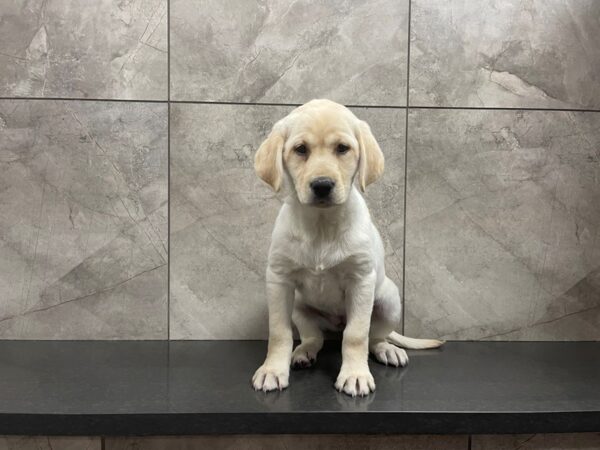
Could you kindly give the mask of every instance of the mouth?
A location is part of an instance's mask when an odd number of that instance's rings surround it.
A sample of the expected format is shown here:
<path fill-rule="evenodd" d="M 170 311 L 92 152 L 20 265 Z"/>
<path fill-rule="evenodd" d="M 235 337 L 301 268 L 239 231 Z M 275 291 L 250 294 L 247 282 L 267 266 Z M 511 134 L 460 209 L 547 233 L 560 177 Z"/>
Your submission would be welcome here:
<path fill-rule="evenodd" d="M 312 201 L 311 205 L 320 208 L 328 208 L 334 206 L 335 206 L 335 204 L 332 200 L 328 198 L 324 199 L 317 198 Z"/>

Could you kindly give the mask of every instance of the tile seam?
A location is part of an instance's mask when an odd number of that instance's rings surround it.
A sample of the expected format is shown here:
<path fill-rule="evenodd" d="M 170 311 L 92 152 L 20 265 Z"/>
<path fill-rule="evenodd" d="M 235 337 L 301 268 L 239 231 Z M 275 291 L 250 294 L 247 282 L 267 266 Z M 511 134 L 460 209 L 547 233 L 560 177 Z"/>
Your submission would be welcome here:
<path fill-rule="evenodd" d="M 215 101 L 191 100 L 130 99 L 106 98 L 53 97 L 29 97 L 7 96 L 0 96 L 0 101 L 55 101 L 108 102 L 131 103 L 179 104 L 218 105 L 247 106 L 299 106 L 303 103 L 251 102 Z M 348 104 L 344 105 L 351 108 L 394 109 L 413 110 L 411 109 L 440 110 L 507 111 L 528 111 L 551 112 L 567 112 L 600 113 L 600 109 L 570 108 L 515 107 L 493 106 L 488 107 L 482 106 L 444 106 L 422 105 L 411 105 L 407 106 L 397 105 Z"/>
<path fill-rule="evenodd" d="M 168 204 L 167 225 L 167 314 L 166 320 L 167 330 L 167 342 L 170 341 L 170 333 L 171 325 L 170 321 L 171 313 L 171 291 L 170 287 L 171 281 L 171 272 L 170 268 L 171 264 L 171 181 L 171 111 L 170 79 L 171 65 L 170 55 L 171 51 L 170 44 L 170 0 L 167 0 L 167 200 Z"/>
<path fill-rule="evenodd" d="M 405 302 L 406 290 L 406 243 L 407 191 L 407 179 L 408 157 L 408 139 L 409 125 L 408 121 L 410 108 L 409 109 L 410 63 L 410 51 L 411 29 L 411 12 L 412 0 L 408 0 L 408 4 L 407 57 L 406 92 L 405 128 L 404 168 L 404 181 L 403 204 L 403 235 L 402 240 L 403 244 L 402 255 L 402 284 L 401 289 L 402 295 L 401 299 L 402 319 L 401 329 L 403 334 L 405 333 L 406 301 Z"/>

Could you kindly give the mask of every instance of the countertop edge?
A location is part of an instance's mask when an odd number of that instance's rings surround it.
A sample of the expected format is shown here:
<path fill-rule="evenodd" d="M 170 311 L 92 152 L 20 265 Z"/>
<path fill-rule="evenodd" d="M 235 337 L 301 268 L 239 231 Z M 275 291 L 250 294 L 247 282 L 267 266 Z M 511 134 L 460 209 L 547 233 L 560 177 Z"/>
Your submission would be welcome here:
<path fill-rule="evenodd" d="M 235 434 L 500 434 L 600 432 L 600 411 L 573 411 L 569 412 L 348 412 L 196 413 L 166 413 L 68 414 L 0 413 L 0 435 L 130 436 L 135 435 L 155 436 L 166 435 Z"/>

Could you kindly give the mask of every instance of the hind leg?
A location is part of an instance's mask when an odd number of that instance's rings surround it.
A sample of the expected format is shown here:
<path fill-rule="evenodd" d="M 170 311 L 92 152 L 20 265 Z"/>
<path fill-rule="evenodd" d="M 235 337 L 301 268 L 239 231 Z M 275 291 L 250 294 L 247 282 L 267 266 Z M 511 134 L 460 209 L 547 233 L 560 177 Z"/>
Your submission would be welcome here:
<path fill-rule="evenodd" d="M 316 361 L 317 354 L 322 348 L 324 339 L 323 332 L 319 326 L 318 319 L 315 314 L 306 309 L 299 301 L 299 305 L 295 306 L 292 315 L 292 319 L 298 330 L 302 342 L 293 350 L 291 362 L 293 368 L 306 368 L 312 366 Z"/>
<path fill-rule="evenodd" d="M 400 324 L 401 312 L 401 300 L 398 288 L 390 279 L 386 277 L 380 288 L 376 293 L 375 298 L 375 302 L 371 319 L 369 339 L 369 351 L 375 358 L 379 362 L 386 365 L 397 366 L 395 367 L 408 365 L 408 356 L 404 350 L 390 343 L 386 339 L 390 333 L 396 329 Z"/>

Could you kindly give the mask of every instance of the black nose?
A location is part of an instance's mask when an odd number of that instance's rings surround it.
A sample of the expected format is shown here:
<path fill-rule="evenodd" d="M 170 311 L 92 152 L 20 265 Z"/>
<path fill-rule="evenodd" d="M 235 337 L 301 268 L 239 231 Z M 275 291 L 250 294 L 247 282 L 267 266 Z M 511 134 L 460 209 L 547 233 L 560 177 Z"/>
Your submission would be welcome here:
<path fill-rule="evenodd" d="M 325 177 L 318 177 L 311 182 L 310 186 L 315 196 L 320 199 L 323 199 L 329 196 L 335 185 L 335 182 L 331 178 Z"/>

